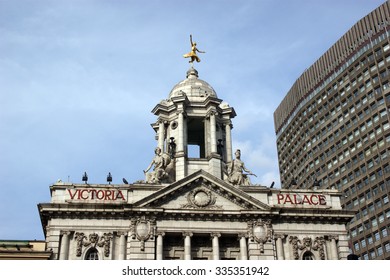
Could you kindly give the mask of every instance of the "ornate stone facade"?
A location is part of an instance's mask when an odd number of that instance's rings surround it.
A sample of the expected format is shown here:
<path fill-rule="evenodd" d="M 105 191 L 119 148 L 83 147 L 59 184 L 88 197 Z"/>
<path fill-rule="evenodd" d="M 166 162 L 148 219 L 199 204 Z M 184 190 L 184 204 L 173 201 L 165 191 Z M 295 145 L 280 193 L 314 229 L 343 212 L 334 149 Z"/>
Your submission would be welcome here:
<path fill-rule="evenodd" d="M 231 137 L 232 119 L 236 115 L 234 109 L 218 98 L 213 88 L 207 83 L 199 79 L 197 70 L 191 68 L 187 73 L 187 78 L 175 86 L 167 99 L 160 102 L 152 111 L 157 117 L 157 122 L 152 125 L 156 133 L 157 146 L 152 164 L 145 169 L 145 179 L 129 184 L 78 184 L 59 182 L 51 186 L 51 202 L 38 204 L 48 249 L 53 250 L 52 259 L 102 259 L 115 260 L 210 259 L 270 260 L 279 259 L 346 259 L 349 253 L 345 225 L 352 217 L 351 213 L 342 209 L 340 203 L 340 193 L 335 190 L 316 191 L 300 190 L 281 190 L 251 184 L 248 176 L 253 175 L 240 159 L 241 153 L 237 153 L 233 161 Z M 199 149 L 199 155 L 190 155 L 188 151 L 190 145 L 196 145 Z"/>

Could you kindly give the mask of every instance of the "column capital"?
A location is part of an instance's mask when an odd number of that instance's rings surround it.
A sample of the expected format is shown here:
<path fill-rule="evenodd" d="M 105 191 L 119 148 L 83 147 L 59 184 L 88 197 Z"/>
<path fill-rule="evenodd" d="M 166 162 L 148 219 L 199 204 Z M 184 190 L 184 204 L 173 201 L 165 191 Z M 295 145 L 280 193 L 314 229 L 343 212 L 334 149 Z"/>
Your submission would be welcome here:
<path fill-rule="evenodd" d="M 245 238 L 249 237 L 247 236 L 249 235 L 245 232 L 241 232 L 243 233 L 238 233 L 238 239 Z"/>
<path fill-rule="evenodd" d="M 219 115 L 217 111 L 218 110 L 212 109 L 214 110 L 211 110 L 207 113 L 206 118 L 210 118 L 212 116 L 218 116 Z"/>
<path fill-rule="evenodd" d="M 178 109 L 176 112 L 176 115 L 182 115 L 183 117 L 187 117 L 186 111 L 182 109 Z"/>
<path fill-rule="evenodd" d="M 274 235 L 274 239 L 279 239 L 279 238 L 283 240 L 284 239 L 287 237 L 287 234 L 281 233 L 275 233 Z"/>
<path fill-rule="evenodd" d="M 156 234 L 156 236 L 160 236 L 164 237 L 165 236 L 165 232 L 163 231 L 157 231 Z"/>
<path fill-rule="evenodd" d="M 329 240 L 333 240 L 338 241 L 339 238 L 338 235 L 328 235 L 326 236 Z"/>
<path fill-rule="evenodd" d="M 128 232 L 124 231 L 118 231 L 117 234 L 119 236 L 127 236 L 128 234 Z"/>
<path fill-rule="evenodd" d="M 213 232 L 209 235 L 213 238 L 216 237 L 220 238 L 221 237 L 221 233 L 217 232 Z"/>
<path fill-rule="evenodd" d="M 183 237 L 188 237 L 186 236 L 191 237 L 193 236 L 193 233 L 191 232 L 183 232 L 182 235 L 183 233 Z"/>
<path fill-rule="evenodd" d="M 72 232 L 73 231 L 67 230 L 61 230 L 60 233 L 62 235 L 68 235 L 69 236 Z"/>

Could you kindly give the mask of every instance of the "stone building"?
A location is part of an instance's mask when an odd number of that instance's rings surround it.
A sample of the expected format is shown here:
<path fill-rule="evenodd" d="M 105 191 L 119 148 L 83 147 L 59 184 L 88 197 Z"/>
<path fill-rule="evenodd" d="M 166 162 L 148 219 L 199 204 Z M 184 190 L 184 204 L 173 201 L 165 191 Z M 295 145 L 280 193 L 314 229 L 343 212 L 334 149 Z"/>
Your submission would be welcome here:
<path fill-rule="evenodd" d="M 232 120 L 236 115 L 235 110 L 219 98 L 212 87 L 198 77 L 198 73 L 192 66 L 187 73 L 186 79 L 174 86 L 168 97 L 155 106 L 152 111 L 158 119 L 152 126 L 156 133 L 157 142 L 154 157 L 150 165 L 145 171 L 145 179 L 133 183 L 115 184 L 80 184 L 58 182 L 50 187 L 51 201 L 47 203 L 40 203 L 38 207 L 46 239 L 47 249 L 52 250 L 52 259 L 163 260 L 181 259 L 234 260 L 254 260 L 313 259 L 317 260 L 346 259 L 349 251 L 345 224 L 353 217 L 353 213 L 342 209 L 340 202 L 341 193 L 336 190 L 297 190 L 279 189 L 252 184 L 249 177 L 254 174 L 242 163 L 240 150 L 232 152 Z M 193 148 L 199 153 L 190 156 L 188 150 Z"/>

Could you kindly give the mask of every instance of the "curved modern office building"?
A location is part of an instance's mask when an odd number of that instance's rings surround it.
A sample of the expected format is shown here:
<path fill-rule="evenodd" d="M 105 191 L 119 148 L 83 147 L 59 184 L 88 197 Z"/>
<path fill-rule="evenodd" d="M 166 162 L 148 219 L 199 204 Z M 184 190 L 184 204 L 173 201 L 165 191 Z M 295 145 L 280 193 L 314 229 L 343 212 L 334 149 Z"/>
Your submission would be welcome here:
<path fill-rule="evenodd" d="M 278 156 L 282 188 L 287 189 L 339 189 L 343 195 L 343 204 L 346 209 L 356 211 L 356 215 L 348 225 L 351 251 L 362 259 L 390 259 L 390 142 L 390 3 L 386 2 L 360 20 L 308 69 L 299 77 L 274 113 L 274 118 L 277 141 Z"/>

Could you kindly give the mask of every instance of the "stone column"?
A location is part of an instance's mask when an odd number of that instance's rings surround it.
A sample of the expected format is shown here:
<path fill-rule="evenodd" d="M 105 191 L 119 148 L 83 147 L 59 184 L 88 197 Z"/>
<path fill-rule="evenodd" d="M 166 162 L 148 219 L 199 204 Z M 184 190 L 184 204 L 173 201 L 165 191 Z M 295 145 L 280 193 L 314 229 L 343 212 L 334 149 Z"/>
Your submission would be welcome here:
<path fill-rule="evenodd" d="M 210 115 L 210 129 L 211 151 L 210 149 L 212 155 L 217 153 L 217 147 L 216 130 L 216 112 L 211 112 Z"/>
<path fill-rule="evenodd" d="M 248 260 L 248 252 L 246 236 L 245 234 L 239 234 L 240 244 L 240 252 L 241 260 Z"/>
<path fill-rule="evenodd" d="M 331 247 L 330 245 L 332 259 L 336 260 L 340 259 L 338 257 L 338 253 L 336 241 L 338 240 L 338 236 L 332 235 L 330 236 L 329 237 L 331 243 Z"/>
<path fill-rule="evenodd" d="M 178 116 L 178 140 L 177 138 L 178 144 L 177 148 L 178 153 L 183 154 L 184 152 L 184 141 L 183 143 L 184 137 L 184 113 L 183 111 L 179 111 L 177 112 Z"/>
<path fill-rule="evenodd" d="M 69 246 L 70 236 L 71 232 L 69 231 L 62 231 L 61 233 L 62 235 L 60 252 L 59 259 L 62 260 L 68 260 L 69 256 Z"/>
<path fill-rule="evenodd" d="M 232 145 L 231 130 L 231 126 L 230 121 L 229 123 L 225 125 L 226 137 L 226 161 L 227 163 L 232 161 Z"/>
<path fill-rule="evenodd" d="M 184 232 L 183 235 L 185 237 L 184 240 L 184 259 L 187 260 L 191 260 L 191 237 L 194 235 L 190 232 Z"/>
<path fill-rule="evenodd" d="M 157 234 L 156 249 L 156 260 L 163 260 L 163 236 L 166 234 L 162 232 L 158 232 Z"/>
<path fill-rule="evenodd" d="M 165 133 L 164 128 L 164 123 L 161 119 L 159 122 L 158 140 L 158 147 L 162 150 L 160 151 L 164 152 L 164 137 Z"/>
<path fill-rule="evenodd" d="M 213 256 L 213 260 L 219 260 L 220 258 L 219 241 L 219 237 L 221 237 L 221 234 L 219 233 L 213 233 L 211 234 L 212 240 Z"/>
<path fill-rule="evenodd" d="M 118 232 L 119 240 L 119 250 L 118 259 L 121 260 L 126 260 L 126 248 L 127 244 L 126 240 L 127 234 L 126 232 Z"/>
<path fill-rule="evenodd" d="M 283 239 L 285 239 L 286 235 L 282 234 L 275 234 L 274 238 L 276 239 L 276 247 L 277 259 L 280 260 L 284 260 L 285 258 L 283 246 Z"/>

